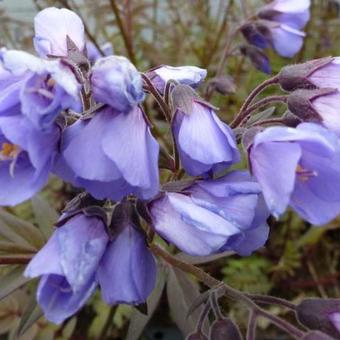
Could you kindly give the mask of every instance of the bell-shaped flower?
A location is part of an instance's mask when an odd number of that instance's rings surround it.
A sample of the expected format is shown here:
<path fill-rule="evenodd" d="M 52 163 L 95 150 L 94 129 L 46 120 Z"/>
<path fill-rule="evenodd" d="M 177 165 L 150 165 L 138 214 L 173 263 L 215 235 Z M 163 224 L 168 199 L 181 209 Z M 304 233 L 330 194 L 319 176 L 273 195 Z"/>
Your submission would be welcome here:
<path fill-rule="evenodd" d="M 34 194 L 40 190 L 47 181 L 49 172 L 52 168 L 55 157 L 57 153 L 57 149 L 60 136 L 60 129 L 55 125 L 51 126 L 48 130 L 42 131 L 38 129 L 25 117 L 21 115 L 1 116 L 0 119 L 0 205 L 15 205 L 22 202 L 27 199 L 31 198 Z"/>
<path fill-rule="evenodd" d="M 67 40 L 68 36 L 81 52 L 85 47 L 85 39 L 84 26 L 79 16 L 72 11 L 64 8 L 60 9 L 53 7 L 49 7 L 39 12 L 34 19 L 34 29 L 35 33 L 33 42 L 36 50 L 40 57 L 56 56 L 65 57 L 68 55 Z"/>
<path fill-rule="evenodd" d="M 102 259 L 98 267 L 97 275 L 97 279 L 100 286 L 103 300 L 109 304 L 117 304 L 121 303 L 137 305 L 145 302 L 155 285 L 156 279 L 156 263 L 154 257 L 148 249 L 146 244 L 145 237 L 131 222 L 117 226 L 121 231 L 112 230 L 115 234 L 114 239 L 109 243 Z"/>
<path fill-rule="evenodd" d="M 62 109 L 72 109 L 78 111 L 81 109 L 81 103 L 79 95 L 80 91 L 80 86 L 75 76 L 70 69 L 58 60 L 44 60 L 36 57 L 25 52 L 19 51 L 11 50 L 4 53 L 3 58 L 5 67 L 16 76 L 20 77 L 24 74 L 25 80 L 19 82 L 17 92 L 20 91 L 19 99 L 21 104 L 21 112 L 26 116 L 39 128 L 45 129 L 51 126 Z"/>
<path fill-rule="evenodd" d="M 259 10 L 258 15 L 260 18 L 277 22 L 284 24 L 296 29 L 302 29 L 310 19 L 310 12 L 311 0 L 276 0 L 263 7 Z"/>
<path fill-rule="evenodd" d="M 268 235 L 268 227 L 266 223 L 269 213 L 263 202 L 260 187 L 247 172 L 235 171 L 217 180 L 198 181 L 193 185 L 180 192 L 166 192 L 150 203 L 149 207 L 153 222 L 153 226 L 160 235 L 186 253 L 200 256 L 227 250 L 233 250 L 242 255 L 247 255 L 264 244 Z"/>
<path fill-rule="evenodd" d="M 313 224 L 320 225 L 327 223 L 340 213 L 340 150 L 339 141 L 335 134 L 321 126 L 311 123 L 302 123 L 295 128 L 283 127 L 271 127 L 256 135 L 253 143 L 249 149 L 249 156 L 252 172 L 261 186 L 266 203 L 270 211 L 277 217 L 282 214 L 289 204 L 303 219 Z"/>
<path fill-rule="evenodd" d="M 92 119 L 79 121 L 65 129 L 63 137 L 62 150 L 62 157 L 59 161 L 56 171 L 58 175 L 77 186 L 84 188 L 95 197 L 100 199 L 107 198 L 118 200 L 127 195 L 134 194 L 143 199 L 149 199 L 158 193 L 159 185 L 158 163 L 159 145 L 151 134 L 150 129 L 141 109 L 137 106 L 128 113 L 121 113 L 114 111 L 111 107 L 106 107 L 99 111 Z"/>
<path fill-rule="evenodd" d="M 305 35 L 305 33 L 295 28 L 283 23 L 266 20 L 258 20 L 251 24 L 247 24 L 246 30 L 241 30 L 244 36 L 250 44 L 252 44 L 262 49 L 271 46 L 280 56 L 292 58 L 302 48 Z"/>
<path fill-rule="evenodd" d="M 172 129 L 180 159 L 183 167 L 189 175 L 195 176 L 210 172 L 222 170 L 239 161 L 240 157 L 232 130 L 218 118 L 211 106 L 198 98 L 192 93 L 190 87 L 183 85 L 178 85 L 173 92 L 173 100 L 175 112 L 172 124 Z"/>
<path fill-rule="evenodd" d="M 114 109 L 119 112 L 129 112 L 135 106 L 144 100 L 143 82 L 141 76 L 135 67 L 127 58 L 120 56 L 108 56 L 97 60 L 92 69 L 91 83 L 94 99 L 98 102 L 110 105 Z"/>
<path fill-rule="evenodd" d="M 146 74 L 150 79 L 155 87 L 163 94 L 167 81 L 173 80 L 177 83 L 190 86 L 193 88 L 197 88 L 207 76 L 207 70 L 194 66 L 180 66 L 176 67 L 167 65 L 163 65 L 150 70 Z"/>
<path fill-rule="evenodd" d="M 55 323 L 60 324 L 67 318 L 77 312 L 85 303 L 94 291 L 96 287 L 96 283 L 95 274 L 101 259 L 104 253 L 109 239 L 102 220 L 96 217 L 89 217 L 82 214 L 78 214 L 71 218 L 62 226 L 56 229 L 47 243 L 34 257 L 28 265 L 25 272 L 25 276 L 32 278 L 42 276 L 37 291 L 37 300 L 47 319 Z"/>

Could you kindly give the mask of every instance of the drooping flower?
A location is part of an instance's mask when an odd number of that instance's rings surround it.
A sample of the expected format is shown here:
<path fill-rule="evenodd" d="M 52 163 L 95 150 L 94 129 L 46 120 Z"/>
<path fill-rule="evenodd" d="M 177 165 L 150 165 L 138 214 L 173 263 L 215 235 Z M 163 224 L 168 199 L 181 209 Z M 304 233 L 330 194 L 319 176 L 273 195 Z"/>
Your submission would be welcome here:
<path fill-rule="evenodd" d="M 64 8 L 60 9 L 53 7 L 49 7 L 39 12 L 34 19 L 34 26 L 35 34 L 33 42 L 36 50 L 40 57 L 56 56 L 65 57 L 68 55 L 67 42 L 67 37 L 70 38 L 80 51 L 83 51 L 85 46 L 85 39 L 84 26 L 78 15 L 72 11 Z"/>
<path fill-rule="evenodd" d="M 116 304 L 123 303 L 137 305 L 145 302 L 155 285 L 156 277 L 156 263 L 151 253 L 147 248 L 144 235 L 130 222 L 120 226 L 121 230 L 119 234 L 110 242 L 98 267 L 97 275 L 97 279 L 101 287 L 102 296 L 104 301 L 109 304 Z"/>
<path fill-rule="evenodd" d="M 206 255 L 227 250 L 233 250 L 242 255 L 247 255 L 264 244 L 268 235 L 268 227 L 266 223 L 269 214 L 261 196 L 261 191 L 259 186 L 247 172 L 235 171 L 217 180 L 200 181 L 180 192 L 165 192 L 158 198 L 150 203 L 150 210 L 155 230 L 168 241 L 174 244 L 183 251 L 192 255 Z"/>
<path fill-rule="evenodd" d="M 306 25 L 310 18 L 310 10 L 311 0 L 301 0 L 297 1 L 293 0 L 276 0 L 263 7 L 259 10 L 258 15 L 260 18 L 284 24 L 296 29 L 302 29 Z"/>
<path fill-rule="evenodd" d="M 89 217 L 82 214 L 78 214 L 68 221 L 61 227 L 55 230 L 48 242 L 33 258 L 26 269 L 25 276 L 32 278 L 41 276 L 37 292 L 37 300 L 44 313 L 45 317 L 52 322 L 59 324 L 67 318 L 75 313 L 83 306 L 94 291 L 97 285 L 95 275 L 99 263 L 105 251 L 109 239 L 102 220 L 96 217 Z"/>
<path fill-rule="evenodd" d="M 11 116 L 0 117 L 0 205 L 14 205 L 32 197 L 35 193 L 39 191 L 47 181 L 49 171 L 51 170 L 57 151 L 57 146 L 60 136 L 60 129 L 55 125 L 51 126 L 48 130 L 43 131 L 36 129 L 29 120 L 21 115 L 13 115 Z"/>
<path fill-rule="evenodd" d="M 59 219 L 58 226 L 47 243 L 34 257 L 28 265 L 24 276 L 32 278 L 41 276 L 37 294 L 37 299 L 47 319 L 55 323 L 59 324 L 82 308 L 99 283 L 103 298 L 109 304 L 116 304 L 120 303 L 135 304 L 144 303 L 154 287 L 156 278 L 156 264 L 154 258 L 147 248 L 144 236 L 137 228 L 121 202 L 120 205 L 119 224 L 110 223 L 110 227 L 105 224 L 110 222 L 97 210 L 102 208 L 91 206 L 90 210 L 85 207 L 67 212 Z M 110 229 L 110 237 L 106 231 Z M 96 213 L 93 208 L 97 208 Z"/>
<path fill-rule="evenodd" d="M 15 94 L 19 95 L 16 100 L 20 102 L 20 111 L 32 121 L 36 127 L 44 129 L 51 126 L 62 109 L 73 109 L 77 111 L 81 110 L 81 103 L 79 95 L 80 90 L 80 86 L 76 78 L 70 69 L 58 60 L 44 60 L 36 57 L 25 52 L 13 50 L 9 50 L 3 54 L 3 63 L 7 70 L 12 73 L 14 77 L 19 77 L 20 81 L 15 85 L 17 86 Z"/>
<path fill-rule="evenodd" d="M 143 199 L 148 199 L 157 194 L 159 187 L 158 160 L 159 145 L 151 134 L 150 129 L 140 108 L 136 107 L 127 113 L 119 113 L 109 107 L 105 107 L 89 120 L 81 120 L 65 129 L 62 146 L 62 158 L 59 163 L 57 173 L 63 178 L 70 181 L 75 185 L 84 188 L 95 197 L 100 199 L 107 198 L 118 200 L 127 195 L 134 194 Z"/>
<path fill-rule="evenodd" d="M 235 139 L 232 130 L 218 118 L 213 109 L 209 105 L 193 95 L 189 87 L 184 85 L 178 85 L 173 92 L 174 104 L 176 110 L 173 118 L 172 129 L 181 162 L 183 167 L 189 175 L 195 176 L 210 172 L 215 172 L 226 168 L 232 164 L 238 162 L 240 158 Z"/>
<path fill-rule="evenodd" d="M 109 56 L 97 60 L 92 69 L 92 73 L 91 80 L 93 96 L 96 101 L 110 105 L 114 109 L 119 112 L 129 112 L 136 105 L 143 101 L 144 97 L 143 84 L 141 76 L 135 67 L 127 58 L 120 56 Z"/>
<path fill-rule="evenodd" d="M 249 43 L 263 49 L 263 48 L 272 47 L 280 56 L 287 57 L 292 57 L 302 48 L 305 35 L 305 33 L 297 29 L 283 23 L 266 20 L 258 20 L 247 26 L 247 30 L 241 29 L 242 33 Z"/>
<path fill-rule="evenodd" d="M 207 70 L 194 66 L 181 66 L 175 67 L 167 65 L 163 65 L 153 69 L 146 74 L 150 79 L 155 87 L 162 93 L 164 92 L 165 86 L 169 80 L 173 80 L 180 84 L 187 85 L 192 87 L 196 89 L 207 76 Z"/>
<path fill-rule="evenodd" d="M 311 123 L 301 123 L 296 129 L 285 127 L 271 127 L 257 134 L 252 145 L 249 150 L 249 155 L 252 171 L 261 186 L 266 203 L 270 211 L 276 216 L 281 215 L 289 205 L 304 219 L 315 225 L 325 224 L 337 216 L 340 212 L 340 151 L 338 138 L 333 133 L 321 126 Z"/>

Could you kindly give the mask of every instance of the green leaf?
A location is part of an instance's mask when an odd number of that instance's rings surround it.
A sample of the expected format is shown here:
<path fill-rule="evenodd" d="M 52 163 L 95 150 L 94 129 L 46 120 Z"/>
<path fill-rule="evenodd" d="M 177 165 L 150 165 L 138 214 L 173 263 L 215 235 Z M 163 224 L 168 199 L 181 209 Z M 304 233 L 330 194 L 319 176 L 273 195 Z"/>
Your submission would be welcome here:
<path fill-rule="evenodd" d="M 31 328 L 31 326 L 43 316 L 43 313 L 39 306 L 37 305 L 35 293 L 31 297 L 29 302 L 22 314 L 20 322 L 16 331 L 16 335 L 20 337 L 22 335 L 29 329 Z"/>
<path fill-rule="evenodd" d="M 0 278 L 0 300 L 7 296 L 31 280 L 30 278 L 26 278 L 23 276 L 23 272 L 25 268 L 25 266 L 19 265 L 15 266 L 8 272 L 1 277 Z"/>
<path fill-rule="evenodd" d="M 147 301 L 148 311 L 148 315 L 143 314 L 136 309 L 133 310 L 131 317 L 127 335 L 125 340 L 136 340 L 140 339 L 140 337 L 145 327 L 151 318 L 155 311 L 160 299 L 165 285 L 167 275 L 167 271 L 165 268 L 158 266 L 158 274 L 157 279 L 156 286 Z"/>
<path fill-rule="evenodd" d="M 276 107 L 274 106 L 272 107 L 270 107 L 250 117 L 250 118 L 247 123 L 247 126 L 251 125 L 254 123 L 258 122 L 258 121 L 267 119 L 271 117 L 275 111 Z"/>
<path fill-rule="evenodd" d="M 45 242 L 42 233 L 34 225 L 15 216 L 11 214 L 0 208 L 0 237 L 6 241 L 10 241 L 27 247 L 28 248 L 32 249 L 32 253 L 40 249 Z"/>
<path fill-rule="evenodd" d="M 48 201 L 43 198 L 39 195 L 35 195 L 31 200 L 36 222 L 44 235 L 46 240 L 49 238 L 53 231 L 53 226 L 57 221 L 59 216 L 55 209 L 48 203 Z"/>
<path fill-rule="evenodd" d="M 181 331 L 184 337 L 193 332 L 197 324 L 201 311 L 202 307 L 199 307 L 187 317 L 191 306 L 197 300 L 200 295 L 199 287 L 198 283 L 192 280 L 188 274 L 174 268 L 170 268 L 167 284 L 167 294 L 171 317 Z"/>

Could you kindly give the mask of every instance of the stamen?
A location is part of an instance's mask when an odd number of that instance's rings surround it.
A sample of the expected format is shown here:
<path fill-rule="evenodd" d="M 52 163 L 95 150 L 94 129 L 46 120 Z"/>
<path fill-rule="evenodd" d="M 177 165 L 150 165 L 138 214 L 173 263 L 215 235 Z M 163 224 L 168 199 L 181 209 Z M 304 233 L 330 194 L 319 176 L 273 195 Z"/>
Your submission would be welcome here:
<path fill-rule="evenodd" d="M 310 170 L 304 169 L 299 163 L 296 168 L 296 172 L 298 176 L 299 179 L 303 181 L 307 181 L 308 180 L 312 177 L 314 177 L 318 176 L 318 172 Z"/>
<path fill-rule="evenodd" d="M 0 151 L 0 161 L 4 161 L 11 160 L 11 162 L 9 168 L 9 172 L 12 178 L 13 176 L 14 178 L 14 172 L 18 157 L 21 151 L 20 147 L 16 145 L 8 143 L 7 144 L 6 142 L 2 144 L 2 147 Z"/>

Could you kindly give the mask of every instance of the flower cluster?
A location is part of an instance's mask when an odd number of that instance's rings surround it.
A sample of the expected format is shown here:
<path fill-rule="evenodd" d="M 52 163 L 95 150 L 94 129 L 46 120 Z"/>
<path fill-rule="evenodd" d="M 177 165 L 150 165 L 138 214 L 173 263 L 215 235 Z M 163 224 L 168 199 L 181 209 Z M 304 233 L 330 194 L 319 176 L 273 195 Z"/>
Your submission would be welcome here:
<path fill-rule="evenodd" d="M 299 52 L 303 45 L 305 34 L 302 30 L 310 19 L 310 10 L 311 0 L 276 0 L 260 8 L 254 20 L 248 21 L 241 26 L 241 31 L 244 37 L 251 46 L 247 48 L 243 47 L 243 52 L 252 59 L 256 59 L 257 68 L 266 73 L 270 73 L 271 71 L 268 58 L 263 54 L 262 50 L 270 47 L 274 49 L 277 54 L 284 57 L 292 57 Z"/>
<path fill-rule="evenodd" d="M 66 206 L 51 238 L 29 264 L 24 275 L 28 277 L 41 277 L 37 293 L 38 302 L 49 320 L 59 324 L 80 309 L 98 286 L 106 303 L 139 304 L 145 302 L 155 285 L 157 264 L 147 245 L 155 233 L 187 254 L 203 256 L 230 250 L 245 257 L 264 245 L 269 235 L 268 218 L 271 214 L 278 218 L 290 206 L 305 220 L 316 225 L 326 224 L 340 213 L 340 148 L 336 108 L 340 75 L 337 58 L 328 58 L 283 69 L 271 84 L 280 83 L 283 90 L 290 92 L 286 101 L 300 125 L 247 129 L 251 136 L 246 144 L 250 170 L 229 170 L 242 160 L 234 130 L 219 118 L 214 107 L 194 92 L 207 76 L 206 70 L 192 66 L 173 67 L 165 65 L 140 73 L 130 61 L 109 51 L 103 56 L 85 40 L 83 23 L 76 14 L 66 9 L 48 8 L 36 15 L 34 46 L 39 57 L 20 51 L 2 49 L 0 56 L 0 205 L 14 205 L 30 198 L 46 184 L 50 172 L 84 191 Z M 301 47 L 302 38 L 301 28 L 308 22 L 310 1 L 301 1 L 298 6 L 289 0 L 277 0 L 261 9 L 248 34 L 244 26 L 242 32 L 250 42 L 260 47 L 271 45 L 282 55 L 291 56 Z M 171 133 L 173 154 L 153 134 L 152 117 L 145 112 L 142 105 L 147 95 L 152 95 L 157 102 Z M 245 103 L 239 117 L 250 111 Z M 231 124 L 235 129 L 247 120 L 239 119 L 241 124 Z M 327 72 L 334 72 L 334 78 L 326 78 Z M 166 175 L 169 180 L 160 181 L 163 171 Z"/>

